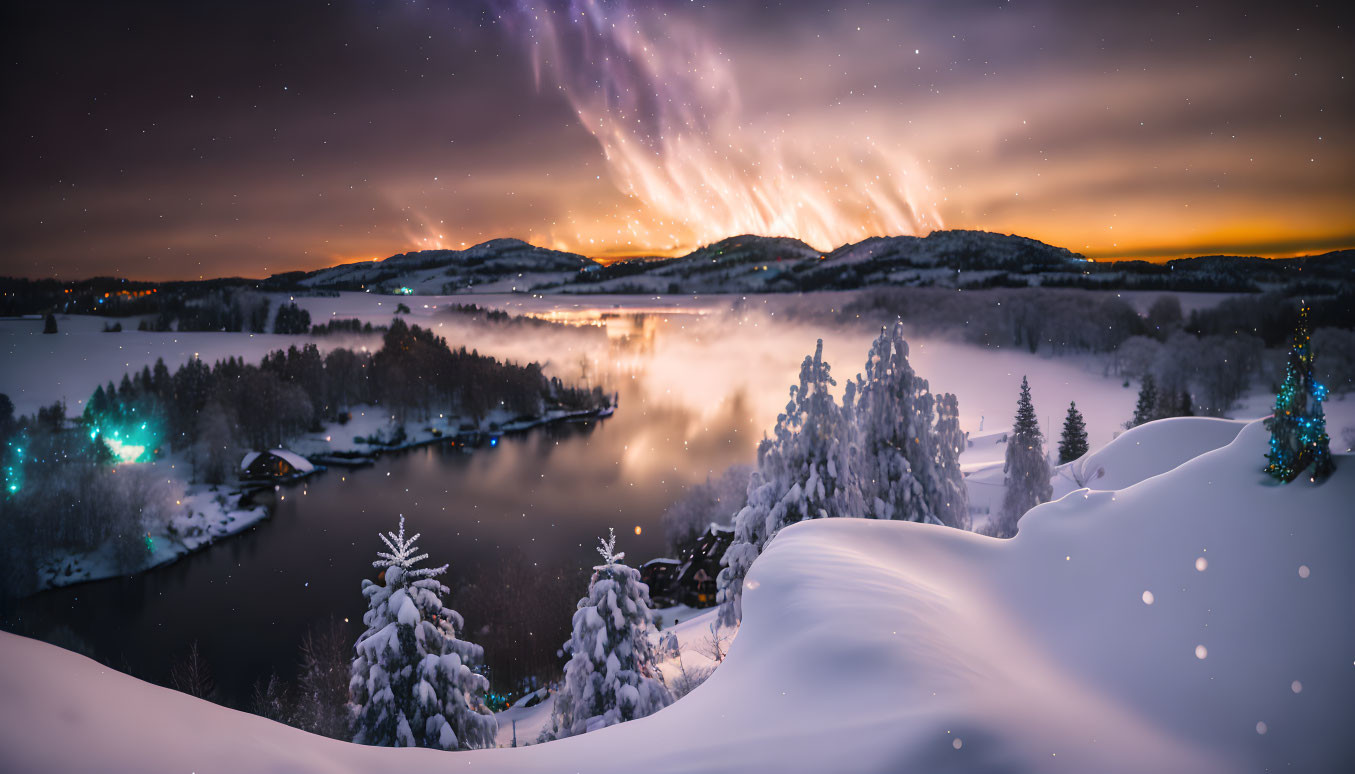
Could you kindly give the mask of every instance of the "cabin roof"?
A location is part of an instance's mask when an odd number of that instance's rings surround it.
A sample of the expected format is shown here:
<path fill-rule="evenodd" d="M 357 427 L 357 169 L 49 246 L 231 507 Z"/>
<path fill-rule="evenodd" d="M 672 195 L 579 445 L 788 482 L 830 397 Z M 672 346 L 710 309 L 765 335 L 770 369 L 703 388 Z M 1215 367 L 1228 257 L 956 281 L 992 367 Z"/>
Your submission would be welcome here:
<path fill-rule="evenodd" d="M 266 453 L 284 460 L 296 471 L 302 473 L 307 473 L 314 470 L 313 464 L 303 456 L 287 450 L 275 448 L 267 451 Z M 252 451 L 245 455 L 240 464 L 240 469 L 245 472 L 265 452 L 257 451 Z"/>

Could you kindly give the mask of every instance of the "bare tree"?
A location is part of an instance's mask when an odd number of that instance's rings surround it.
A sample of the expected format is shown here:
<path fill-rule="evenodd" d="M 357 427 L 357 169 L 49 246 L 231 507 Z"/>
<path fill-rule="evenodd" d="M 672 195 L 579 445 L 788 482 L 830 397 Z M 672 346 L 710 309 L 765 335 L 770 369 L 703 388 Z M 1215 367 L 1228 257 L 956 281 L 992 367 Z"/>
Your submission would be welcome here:
<path fill-rule="evenodd" d="M 207 700 L 215 700 L 216 687 L 207 664 L 200 654 L 198 643 L 195 639 L 191 644 L 187 654 L 171 667 L 170 677 L 171 687 L 181 692 Z"/>
<path fill-rule="evenodd" d="M 350 646 L 346 630 L 333 617 L 318 633 L 308 629 L 301 644 L 301 665 L 294 717 L 295 725 L 309 732 L 336 739 L 350 739 L 347 705 L 350 674 Z"/>

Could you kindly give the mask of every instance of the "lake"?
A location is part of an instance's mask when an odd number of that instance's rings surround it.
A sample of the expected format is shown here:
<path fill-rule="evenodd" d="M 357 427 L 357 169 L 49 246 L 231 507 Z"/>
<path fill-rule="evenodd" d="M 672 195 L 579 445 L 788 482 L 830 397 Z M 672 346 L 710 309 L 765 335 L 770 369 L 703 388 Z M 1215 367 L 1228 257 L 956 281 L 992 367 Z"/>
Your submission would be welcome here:
<path fill-rule="evenodd" d="M 333 469 L 265 496 L 275 508 L 272 520 L 171 565 L 145 574 L 48 592 L 21 602 L 10 628 L 80 651 L 136 676 L 164 684 L 174 661 L 196 640 L 226 700 L 244 707 L 253 682 L 275 671 L 285 678 L 295 673 L 298 646 L 307 628 L 346 619 L 350 641 L 359 635 L 365 603 L 359 589 L 382 545 L 377 533 L 395 529 L 402 514 L 434 565 L 449 563 L 447 603 L 466 617 L 466 638 L 484 645 L 499 691 L 558 665 L 556 651 L 567 637 L 574 603 L 584 594 L 597 540 L 613 527 L 632 566 L 665 553 L 660 514 L 691 485 L 755 458 L 756 442 L 771 428 L 805 357 L 821 335 L 838 384 L 861 369 L 874 332 L 865 326 L 829 330 L 787 319 L 785 304 L 810 302 L 803 297 L 710 297 L 702 299 L 599 299 L 519 296 L 415 297 L 410 321 L 433 328 L 452 344 L 519 361 L 535 360 L 566 381 L 600 384 L 619 393 L 619 408 L 610 419 L 539 427 L 470 453 L 436 445 L 381 457 L 371 468 Z M 1131 413 L 1135 394 L 1107 376 L 1094 358 L 1047 359 L 1011 349 L 992 350 L 913 337 L 909 361 L 938 390 L 958 393 L 963 429 L 990 433 L 1009 425 L 1022 375 L 1028 374 L 1042 425 L 1054 429 L 1070 399 L 1078 399 L 1094 443 L 1104 443 Z M 319 323 L 327 318 L 389 320 L 384 297 L 355 293 L 297 299 Z M 473 303 L 580 325 L 586 328 L 470 325 L 438 304 Z M 49 342 L 53 364 L 84 358 L 59 346 L 105 347 L 106 333 Z M 155 334 L 125 333 L 117 350 L 153 361 Z M 812 302 L 832 306 L 840 296 L 816 293 Z M 243 334 L 195 334 L 237 338 L 243 346 L 258 346 Z M 177 333 L 164 341 L 180 347 Z"/>
<path fill-rule="evenodd" d="M 496 446 L 473 449 L 436 445 L 385 455 L 369 468 L 331 470 L 255 498 L 273 508 L 271 520 L 176 563 L 139 575 L 45 592 L 19 605 L 20 630 L 86 653 L 118 669 L 164 684 L 171 664 L 196 639 L 225 700 L 243 706 L 255 679 L 295 673 L 298 646 L 307 628 L 345 619 L 352 640 L 360 633 L 365 603 L 359 583 L 377 572 L 370 566 L 382 546 L 377 532 L 395 530 L 402 514 L 430 558 L 425 565 L 451 564 L 444 581 L 454 591 L 443 600 L 464 613 L 469 639 L 510 651 L 486 654 L 518 675 L 532 667 L 549 669 L 568 632 L 574 602 L 584 594 L 598 539 L 613 528 L 633 565 L 665 553 L 660 516 L 687 484 L 754 457 L 753 411 L 738 399 L 708 420 L 659 391 L 636 364 L 673 318 L 626 317 L 623 328 L 645 333 L 638 340 L 615 335 L 600 357 L 604 370 L 622 362 L 604 381 L 620 395 L 619 411 L 607 419 L 552 424 L 501 438 Z M 503 591 L 505 586 L 521 589 L 534 598 L 525 602 Z"/>

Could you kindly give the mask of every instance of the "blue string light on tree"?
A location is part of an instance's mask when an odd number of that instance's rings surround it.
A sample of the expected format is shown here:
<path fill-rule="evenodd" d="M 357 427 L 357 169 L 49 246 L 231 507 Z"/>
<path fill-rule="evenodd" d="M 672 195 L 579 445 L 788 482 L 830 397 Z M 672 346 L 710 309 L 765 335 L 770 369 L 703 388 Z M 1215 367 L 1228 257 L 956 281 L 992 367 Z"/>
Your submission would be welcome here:
<path fill-rule="evenodd" d="M 1322 405 L 1328 390 L 1314 377 L 1314 356 L 1310 342 L 1309 309 L 1305 303 L 1300 310 L 1287 361 L 1284 380 L 1278 392 L 1273 415 L 1266 423 L 1271 435 L 1266 473 L 1283 482 L 1290 482 L 1311 465 L 1313 482 L 1322 479 L 1334 470 Z"/>

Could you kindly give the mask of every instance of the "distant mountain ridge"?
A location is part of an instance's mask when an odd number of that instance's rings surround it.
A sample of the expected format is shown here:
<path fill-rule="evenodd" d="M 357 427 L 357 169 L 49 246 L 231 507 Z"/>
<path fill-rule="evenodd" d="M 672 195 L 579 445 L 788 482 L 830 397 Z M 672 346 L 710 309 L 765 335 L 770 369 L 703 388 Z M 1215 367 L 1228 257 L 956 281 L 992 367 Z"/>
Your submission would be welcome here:
<path fill-rule="evenodd" d="M 964 288 L 1037 286 L 1112 289 L 1155 289 L 1248 292 L 1301 281 L 1350 287 L 1355 266 L 1355 251 L 1347 250 L 1290 259 L 1208 256 L 1153 263 L 1142 261 L 1094 262 L 1073 251 L 1024 237 L 972 230 L 935 231 L 926 236 L 873 237 L 823 253 L 795 238 L 736 235 L 674 258 L 635 258 L 604 264 L 581 255 L 538 247 L 517 239 L 496 239 L 462 250 L 429 250 L 399 254 L 387 258 L 271 277 L 265 286 L 429 295 L 465 292 L 639 293 L 798 292 L 884 286 L 938 286 Z"/>
<path fill-rule="evenodd" d="M 402 289 L 419 294 L 443 294 L 475 289 L 507 280 L 523 278 L 522 287 L 510 287 L 509 290 L 525 290 L 543 274 L 577 273 L 597 263 L 581 255 L 537 247 L 519 239 L 506 238 L 492 240 L 461 250 L 438 249 L 397 254 L 382 260 L 351 263 L 310 272 L 285 275 L 303 287 L 337 290 L 379 289 L 393 293 Z"/>

